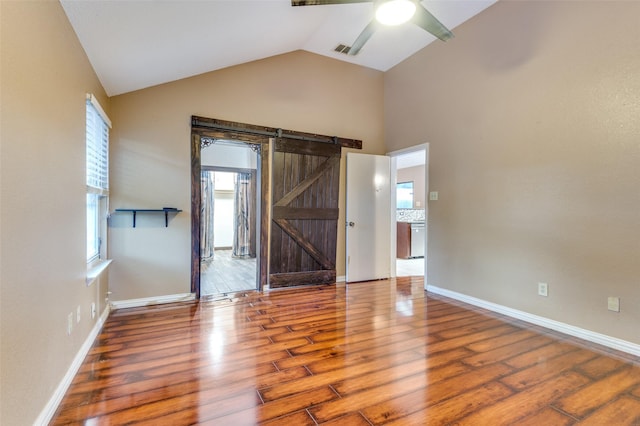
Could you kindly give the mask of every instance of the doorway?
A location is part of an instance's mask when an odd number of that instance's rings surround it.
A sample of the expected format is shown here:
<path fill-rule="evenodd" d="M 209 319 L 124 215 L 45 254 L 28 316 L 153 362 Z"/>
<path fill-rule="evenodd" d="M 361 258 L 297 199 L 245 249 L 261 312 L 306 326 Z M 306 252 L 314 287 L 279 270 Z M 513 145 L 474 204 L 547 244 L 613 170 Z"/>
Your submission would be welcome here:
<path fill-rule="evenodd" d="M 391 200 L 392 216 L 392 241 L 396 244 L 392 244 L 392 269 L 397 277 L 410 276 L 424 276 L 426 285 L 427 232 L 428 196 L 428 143 L 403 150 L 390 153 L 392 160 L 392 183 L 393 187 Z"/>
<path fill-rule="evenodd" d="M 201 192 L 202 188 L 201 157 L 209 146 L 221 141 L 245 144 L 258 153 L 257 168 L 258 205 L 257 210 L 257 290 L 287 286 L 335 282 L 335 256 L 336 238 L 332 237 L 334 227 L 337 231 L 338 210 L 337 205 L 338 191 L 333 189 L 339 182 L 339 154 L 342 148 L 363 149 L 361 140 L 322 135 L 195 116 L 191 116 L 191 290 L 197 298 L 201 298 Z M 275 261 L 276 254 L 285 252 L 277 244 L 280 229 L 280 242 L 292 247 L 291 240 L 312 257 L 316 265 L 298 267 L 298 260 L 304 261 L 301 253 L 289 251 L 286 259 L 280 255 L 280 262 Z M 331 230 L 316 227 L 311 221 L 325 221 L 325 225 L 331 221 Z M 328 179 L 332 180 L 329 186 L 322 182 Z"/>
<path fill-rule="evenodd" d="M 259 154 L 252 146 L 241 142 L 216 140 L 201 149 L 200 232 L 200 296 L 224 297 L 231 293 L 254 290 L 258 289 L 257 257 L 258 249 L 257 232 L 259 212 L 257 208 L 259 196 L 258 172 Z"/>

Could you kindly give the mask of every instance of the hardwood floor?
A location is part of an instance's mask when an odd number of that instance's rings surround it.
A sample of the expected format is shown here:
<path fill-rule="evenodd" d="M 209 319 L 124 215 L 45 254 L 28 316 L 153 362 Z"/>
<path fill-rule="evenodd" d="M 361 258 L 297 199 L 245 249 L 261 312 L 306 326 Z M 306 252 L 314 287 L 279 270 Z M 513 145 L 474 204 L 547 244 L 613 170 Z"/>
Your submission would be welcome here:
<path fill-rule="evenodd" d="M 163 305 L 113 311 L 62 402 L 52 424 L 245 425 L 261 424 L 268 425 L 444 425 L 640 425 L 640 364 L 635 357 L 611 351 L 435 295 L 425 294 L 421 277 L 384 281 L 250 293 L 231 301 Z"/>
<path fill-rule="evenodd" d="M 214 259 L 201 262 L 201 295 L 217 297 L 231 293 L 252 290 L 257 288 L 256 258 L 234 258 L 230 249 L 215 250 Z"/>
<path fill-rule="evenodd" d="M 426 260 L 423 258 L 401 259 L 399 257 L 396 261 L 396 277 L 420 276 L 424 276 L 424 267 Z"/>

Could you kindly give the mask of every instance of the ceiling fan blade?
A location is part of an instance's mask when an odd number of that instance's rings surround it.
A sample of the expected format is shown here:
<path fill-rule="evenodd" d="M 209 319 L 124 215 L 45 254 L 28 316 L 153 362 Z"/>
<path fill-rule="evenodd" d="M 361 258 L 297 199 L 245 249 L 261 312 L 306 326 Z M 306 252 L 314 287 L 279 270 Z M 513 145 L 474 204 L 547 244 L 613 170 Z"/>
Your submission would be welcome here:
<path fill-rule="evenodd" d="M 339 4 L 347 4 L 356 3 L 371 2 L 374 0 L 291 0 L 291 6 L 307 6 L 318 5 Z"/>
<path fill-rule="evenodd" d="M 423 6 L 418 2 L 415 14 L 412 18 L 412 22 L 441 40 L 444 41 L 454 37 L 453 33 L 447 28 Z"/>
<path fill-rule="evenodd" d="M 364 45 L 369 39 L 377 29 L 378 27 L 377 21 L 374 19 L 367 25 L 357 38 L 349 49 L 348 54 L 352 56 L 357 55 Z"/>

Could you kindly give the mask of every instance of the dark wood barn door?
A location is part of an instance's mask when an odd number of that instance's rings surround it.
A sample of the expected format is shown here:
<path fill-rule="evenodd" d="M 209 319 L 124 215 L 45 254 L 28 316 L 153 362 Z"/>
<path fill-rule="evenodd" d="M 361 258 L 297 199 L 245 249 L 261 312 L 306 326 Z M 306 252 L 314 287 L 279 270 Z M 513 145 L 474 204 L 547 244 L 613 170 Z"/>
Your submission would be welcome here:
<path fill-rule="evenodd" d="M 335 282 L 336 276 L 336 254 L 341 145 L 335 144 L 276 138 L 274 147 L 272 183 L 272 206 L 269 283 L 271 288 Z"/>

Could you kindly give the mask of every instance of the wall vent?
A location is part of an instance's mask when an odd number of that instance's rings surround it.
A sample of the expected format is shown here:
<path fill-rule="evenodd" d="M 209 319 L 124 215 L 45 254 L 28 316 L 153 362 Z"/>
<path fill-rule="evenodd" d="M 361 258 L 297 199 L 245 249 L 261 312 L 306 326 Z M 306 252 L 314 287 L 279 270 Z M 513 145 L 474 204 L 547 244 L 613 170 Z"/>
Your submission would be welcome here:
<path fill-rule="evenodd" d="M 334 51 L 339 53 L 348 54 L 351 48 L 351 46 L 347 46 L 343 44 L 339 44 L 334 50 Z"/>

